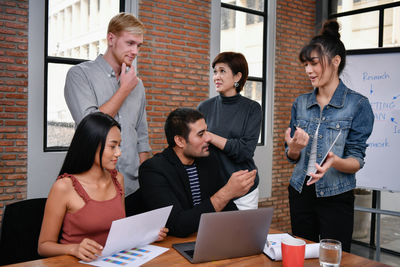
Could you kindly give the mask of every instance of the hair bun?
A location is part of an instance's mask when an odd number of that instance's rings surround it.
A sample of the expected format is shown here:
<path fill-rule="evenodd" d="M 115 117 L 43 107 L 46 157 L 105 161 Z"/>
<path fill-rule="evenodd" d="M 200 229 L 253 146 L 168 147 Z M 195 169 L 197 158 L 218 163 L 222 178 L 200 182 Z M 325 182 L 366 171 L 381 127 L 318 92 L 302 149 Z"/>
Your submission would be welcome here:
<path fill-rule="evenodd" d="M 326 36 L 330 36 L 335 38 L 340 39 L 339 27 L 339 23 L 337 21 L 333 20 L 330 20 L 325 22 L 321 31 L 321 35 Z"/>

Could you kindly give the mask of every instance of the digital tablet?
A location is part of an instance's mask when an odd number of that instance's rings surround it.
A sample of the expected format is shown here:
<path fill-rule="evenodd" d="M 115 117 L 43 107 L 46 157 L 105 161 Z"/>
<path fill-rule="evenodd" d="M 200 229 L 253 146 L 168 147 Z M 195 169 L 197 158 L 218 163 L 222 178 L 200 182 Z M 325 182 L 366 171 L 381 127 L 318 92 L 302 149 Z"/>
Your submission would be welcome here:
<path fill-rule="evenodd" d="M 331 151 L 338 139 L 341 134 L 341 129 L 331 145 L 328 150 L 319 164 L 321 167 L 324 164 L 328 155 Z M 309 182 L 313 179 L 312 178 L 311 176 L 307 182 Z M 317 173 L 317 170 L 314 172 Z"/>

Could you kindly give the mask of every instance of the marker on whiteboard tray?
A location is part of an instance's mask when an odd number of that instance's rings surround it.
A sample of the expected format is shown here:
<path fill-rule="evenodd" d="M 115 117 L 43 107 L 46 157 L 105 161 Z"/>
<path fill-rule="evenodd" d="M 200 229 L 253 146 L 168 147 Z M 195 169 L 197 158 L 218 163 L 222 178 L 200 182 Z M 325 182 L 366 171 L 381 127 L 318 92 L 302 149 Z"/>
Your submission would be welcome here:
<path fill-rule="evenodd" d="M 342 130 L 340 130 L 338 134 L 334 140 L 326 153 L 321 161 L 319 165 L 322 166 L 324 164 L 329 153 L 330 152 L 337 141 L 340 135 Z M 308 184 L 313 178 L 311 176 L 310 177 L 307 182 Z M 317 171 L 314 172 L 317 173 Z"/>

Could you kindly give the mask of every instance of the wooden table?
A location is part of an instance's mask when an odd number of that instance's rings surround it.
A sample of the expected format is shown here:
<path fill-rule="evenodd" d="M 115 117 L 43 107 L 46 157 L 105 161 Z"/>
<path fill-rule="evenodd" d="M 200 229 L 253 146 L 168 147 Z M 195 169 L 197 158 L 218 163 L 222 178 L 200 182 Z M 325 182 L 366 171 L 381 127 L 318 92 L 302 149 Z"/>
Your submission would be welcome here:
<path fill-rule="evenodd" d="M 263 254 L 252 256 L 230 259 L 198 264 L 192 264 L 189 262 L 174 249 L 172 248 L 172 244 L 175 243 L 194 241 L 197 235 L 193 235 L 186 238 L 179 238 L 168 236 L 165 241 L 156 243 L 154 245 L 170 248 L 168 251 L 148 262 L 143 266 L 147 267 L 162 266 L 228 266 L 245 267 L 262 266 L 269 267 L 282 266 L 282 261 L 271 261 L 268 257 Z M 78 262 L 78 259 L 72 256 L 65 255 L 63 256 L 51 257 L 49 258 L 10 265 L 6 265 L 9 267 L 62 267 L 66 266 L 70 267 L 78 266 L 83 267 L 87 267 L 91 265 L 82 264 Z M 343 252 L 340 267 L 352 266 L 372 267 L 383 266 L 389 266 L 387 265 L 358 256 L 349 253 Z M 318 259 L 306 259 L 304 265 L 305 267 L 310 266 L 319 266 L 319 262 Z M 271 230 L 270 233 L 280 233 L 275 230 Z"/>

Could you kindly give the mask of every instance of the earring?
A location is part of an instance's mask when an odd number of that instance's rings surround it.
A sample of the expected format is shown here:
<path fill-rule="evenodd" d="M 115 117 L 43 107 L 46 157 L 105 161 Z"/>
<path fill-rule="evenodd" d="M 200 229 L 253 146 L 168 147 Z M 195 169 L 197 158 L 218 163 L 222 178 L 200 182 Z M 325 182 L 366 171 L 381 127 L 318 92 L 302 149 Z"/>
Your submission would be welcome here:
<path fill-rule="evenodd" d="M 234 87 L 237 88 L 239 87 L 239 83 L 238 82 L 234 82 Z"/>

